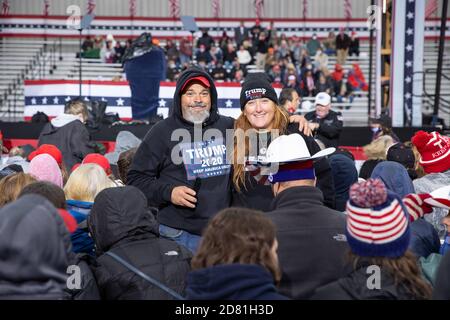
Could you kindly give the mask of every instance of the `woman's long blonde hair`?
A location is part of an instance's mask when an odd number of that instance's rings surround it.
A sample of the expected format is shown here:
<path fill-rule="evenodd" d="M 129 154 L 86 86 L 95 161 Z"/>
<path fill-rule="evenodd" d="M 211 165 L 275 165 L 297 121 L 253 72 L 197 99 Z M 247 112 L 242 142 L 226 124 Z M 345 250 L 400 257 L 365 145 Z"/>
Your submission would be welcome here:
<path fill-rule="evenodd" d="M 387 135 L 383 135 L 373 141 L 369 144 L 364 146 L 363 149 L 364 152 L 368 158 L 368 160 L 386 160 L 387 155 L 387 151 L 390 146 L 394 144 L 394 141 L 392 137 Z"/>
<path fill-rule="evenodd" d="M 240 192 L 242 187 L 246 188 L 245 181 L 245 161 L 249 154 L 250 147 L 249 130 L 257 131 L 251 125 L 243 111 L 242 112 L 235 122 L 234 127 L 234 148 L 232 153 L 233 175 L 233 182 L 237 191 Z M 273 107 L 275 112 L 272 122 L 272 130 L 278 130 L 280 135 L 286 132 L 289 121 L 289 114 L 282 108 L 273 103 Z M 241 139 L 243 135 L 245 139 Z"/>
<path fill-rule="evenodd" d="M 116 186 L 112 180 L 108 178 L 103 168 L 96 164 L 83 164 L 72 172 L 64 188 L 66 199 L 71 200 L 76 200 L 89 202 L 93 202 L 97 194 L 104 189 Z"/>

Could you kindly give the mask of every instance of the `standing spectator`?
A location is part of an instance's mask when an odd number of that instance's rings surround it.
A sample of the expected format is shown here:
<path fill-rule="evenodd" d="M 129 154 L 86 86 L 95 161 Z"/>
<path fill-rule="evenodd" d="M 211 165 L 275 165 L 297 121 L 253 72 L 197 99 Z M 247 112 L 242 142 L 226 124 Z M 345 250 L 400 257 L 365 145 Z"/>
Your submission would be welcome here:
<path fill-rule="evenodd" d="M 324 286 L 316 290 L 313 299 L 364 300 L 370 299 L 397 300 L 419 300 L 431 298 L 431 287 L 423 278 L 415 256 L 408 249 L 410 237 L 409 214 L 401 199 L 394 193 L 388 191 L 380 180 L 372 179 L 364 182 L 354 184 L 350 191 L 350 199 L 347 204 L 347 214 L 346 232 L 347 240 L 351 250 L 351 259 L 354 271 L 342 278 Z M 368 275 L 373 273 L 369 270 L 369 266 L 378 266 L 380 278 L 376 289 L 368 286 Z"/>
<path fill-rule="evenodd" d="M 350 45 L 350 38 L 345 32 L 344 28 L 340 28 L 338 36 L 337 35 L 336 39 L 337 61 L 336 62 L 337 64 L 344 65 L 346 62 L 347 57 Z"/>
<path fill-rule="evenodd" d="M 210 50 L 212 45 L 214 45 L 214 41 L 212 37 L 209 34 L 207 29 L 206 28 L 202 28 L 201 30 L 202 32 L 202 36 L 198 39 L 197 44 L 197 48 L 200 48 L 202 44 L 203 45 L 204 45 L 206 51 L 208 51 Z"/>
<path fill-rule="evenodd" d="M 245 27 L 244 23 L 245 22 L 241 20 L 239 26 L 234 29 L 234 38 L 237 46 L 241 46 L 242 45 L 244 40 L 250 40 L 249 29 Z"/>
<path fill-rule="evenodd" d="M 83 101 L 79 100 L 73 100 L 66 104 L 64 112 L 52 120 L 44 126 L 40 134 L 38 143 L 39 147 L 43 144 L 50 144 L 55 146 L 61 151 L 63 158 L 63 162 L 66 168 L 72 168 L 74 164 L 81 163 L 82 160 L 87 154 L 95 152 L 94 144 L 91 139 L 88 131 L 84 124 L 86 123 L 88 116 L 87 107 Z"/>
<path fill-rule="evenodd" d="M 114 58 L 114 63 L 121 63 L 123 62 L 122 59 L 125 52 L 125 42 L 121 42 L 117 41 L 115 46 L 114 49 L 115 53 Z"/>
<path fill-rule="evenodd" d="M 223 51 L 221 52 L 225 51 L 228 45 L 229 44 L 233 44 L 232 41 L 232 39 L 228 36 L 227 31 L 224 30 L 218 44 L 218 47 Z"/>
<path fill-rule="evenodd" d="M 331 74 L 332 85 L 333 87 L 333 91 L 335 95 L 339 95 L 341 91 L 341 88 L 343 83 L 344 75 L 344 71 L 342 67 L 342 65 L 338 64 L 335 65 L 335 69 Z"/>
<path fill-rule="evenodd" d="M 192 260 L 193 271 L 188 274 L 187 298 L 197 300 L 281 300 L 288 299 L 277 292 L 276 285 L 280 280 L 281 272 L 278 261 L 276 232 L 274 224 L 260 212 L 242 208 L 228 208 L 217 214 L 209 223 L 205 230 L 201 244 L 197 253 Z"/>
<path fill-rule="evenodd" d="M 206 50 L 206 46 L 203 44 L 201 44 L 197 53 L 196 58 L 197 61 L 202 61 L 206 63 L 204 64 L 210 64 L 213 59 L 209 50 Z"/>
<path fill-rule="evenodd" d="M 413 181 L 414 186 L 417 193 L 429 193 L 438 188 L 449 185 L 450 177 L 450 138 L 442 135 L 435 131 L 430 133 L 423 131 L 419 131 L 412 137 L 411 141 L 420 154 L 419 164 L 423 167 L 426 175 Z M 436 208 L 433 212 L 424 218 L 432 224 L 438 232 L 441 239 L 445 237 L 446 233 L 446 229 L 441 220 L 447 215 L 448 210 L 441 208 Z"/>
<path fill-rule="evenodd" d="M 258 37 L 255 43 L 256 51 L 256 61 L 255 63 L 258 69 L 264 69 L 265 60 L 269 47 L 269 38 L 267 37 L 265 32 L 261 32 Z"/>
<path fill-rule="evenodd" d="M 317 50 L 321 47 L 320 41 L 317 39 L 317 35 L 315 32 L 312 36 L 312 38 L 307 42 L 306 46 L 308 54 L 308 55 L 312 57 L 316 55 Z"/>
<path fill-rule="evenodd" d="M 101 297 L 108 300 L 159 300 L 172 298 L 167 293 L 138 276 L 133 272 L 110 257 L 107 253 L 114 253 L 138 269 L 180 294 L 184 293 L 185 283 L 185 278 L 190 269 L 189 262 L 191 255 L 188 250 L 172 241 L 159 237 L 158 223 L 148 210 L 146 197 L 137 188 L 130 186 L 120 188 L 109 188 L 99 193 L 92 208 L 88 221 L 89 230 L 96 244 L 97 265 L 95 269 L 95 276 L 97 280 Z"/>
<path fill-rule="evenodd" d="M 359 39 L 357 33 L 354 31 L 352 31 L 351 35 L 349 51 L 349 55 L 352 56 L 354 53 L 358 58 L 360 53 L 360 48 Z"/>
<path fill-rule="evenodd" d="M 331 111 L 331 98 L 326 92 L 319 92 L 315 98 L 315 108 L 317 109 L 306 114 L 305 117 L 309 122 L 310 128 L 314 133 L 315 138 L 323 142 L 326 147 L 337 147 L 339 144 L 339 139 L 343 126 L 342 116 L 340 112 Z"/>
<path fill-rule="evenodd" d="M 276 225 L 278 233 L 278 252 L 283 274 L 280 284 L 280 292 L 294 299 L 308 299 L 317 287 L 324 285 L 344 275 L 346 270 L 344 254 L 347 249 L 347 244 L 345 240 L 345 222 L 346 218 L 344 214 L 326 207 L 324 203 L 323 194 L 316 186 L 316 179 L 313 161 L 334 152 L 334 148 L 325 149 L 312 155 L 309 152 L 304 139 L 298 134 L 281 135 L 269 144 L 266 161 L 270 163 L 278 163 L 277 169 L 271 172 L 268 179 L 272 186 L 272 191 L 274 195 L 273 208 L 267 215 Z"/>
<path fill-rule="evenodd" d="M 219 116 L 217 106 L 217 92 L 212 78 L 204 71 L 195 66 L 183 72 L 179 77 L 174 95 L 174 102 L 171 116 L 153 126 L 139 147 L 134 159 L 127 177 L 127 184 L 137 186 L 146 196 L 150 205 L 159 208 L 158 218 L 160 225 L 159 230 L 162 236 L 173 240 L 187 247 L 193 252 L 197 249 L 200 239 L 200 235 L 208 220 L 220 210 L 229 206 L 231 201 L 230 178 L 230 167 L 226 165 L 212 177 L 195 172 L 199 163 L 209 161 L 208 167 L 214 168 L 209 157 L 200 154 L 194 156 L 191 152 L 204 146 L 213 146 L 221 150 L 225 148 L 225 130 L 233 128 L 233 118 Z M 222 138 L 215 136 L 215 140 L 204 138 L 204 132 L 209 129 L 222 132 Z M 171 138 L 175 129 L 184 130 L 185 135 L 180 135 L 175 139 Z M 226 154 L 217 155 L 224 165 L 226 160 Z M 174 154 L 182 154 L 182 159 L 172 160 Z M 194 129 L 199 130 L 201 134 L 194 135 Z"/>
<path fill-rule="evenodd" d="M 176 63 L 179 62 L 180 58 L 179 57 L 180 53 L 177 47 L 173 42 L 171 39 L 168 39 L 166 43 L 165 49 L 166 55 L 168 60 L 172 60 L 176 62 Z"/>
<path fill-rule="evenodd" d="M 292 44 L 290 48 L 290 50 L 292 57 L 293 62 L 299 64 L 301 63 L 302 53 L 302 51 L 304 48 L 300 40 L 297 36 L 293 36 L 292 39 Z"/>
<path fill-rule="evenodd" d="M 286 40 L 282 40 L 280 45 L 275 53 L 276 59 L 279 60 L 280 60 L 289 56 L 290 56 L 290 50 L 288 46 L 288 44 Z"/>
<path fill-rule="evenodd" d="M 326 39 L 324 39 L 322 43 L 323 43 L 324 51 L 327 55 L 336 55 L 336 37 L 335 33 L 331 31 L 328 35 Z"/>
<path fill-rule="evenodd" d="M 223 59 L 224 67 L 227 68 L 232 68 L 233 63 L 237 60 L 237 56 L 235 48 L 233 44 L 232 43 L 228 43 L 226 46 L 226 50 L 223 53 Z"/>
<path fill-rule="evenodd" d="M 274 22 L 275 21 L 271 20 L 267 30 L 269 33 L 269 45 L 272 46 L 273 46 L 278 43 L 278 36 L 276 27 L 274 26 Z M 287 42 L 286 34 L 282 34 L 280 38 L 281 38 Z"/>

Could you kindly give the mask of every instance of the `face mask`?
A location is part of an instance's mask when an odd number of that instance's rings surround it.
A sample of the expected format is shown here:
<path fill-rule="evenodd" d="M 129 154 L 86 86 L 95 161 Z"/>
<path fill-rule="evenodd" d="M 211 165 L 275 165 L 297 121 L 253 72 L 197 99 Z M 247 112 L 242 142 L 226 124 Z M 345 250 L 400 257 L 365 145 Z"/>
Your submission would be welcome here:
<path fill-rule="evenodd" d="M 371 129 L 374 134 L 375 133 L 379 132 L 381 129 L 376 127 L 372 128 Z"/>
<path fill-rule="evenodd" d="M 312 39 L 315 40 L 318 38 L 315 36 L 313 36 Z"/>

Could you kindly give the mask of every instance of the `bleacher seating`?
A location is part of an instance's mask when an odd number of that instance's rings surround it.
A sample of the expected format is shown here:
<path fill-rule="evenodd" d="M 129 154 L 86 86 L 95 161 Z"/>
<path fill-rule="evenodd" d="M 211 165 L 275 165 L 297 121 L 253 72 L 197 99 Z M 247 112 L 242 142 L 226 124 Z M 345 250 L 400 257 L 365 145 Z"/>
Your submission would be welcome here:
<path fill-rule="evenodd" d="M 0 44 L 0 117 L 4 118 L 9 105 L 9 112 L 14 114 L 9 120 L 21 119 L 24 105 L 23 84 L 23 79 L 78 79 L 79 60 L 75 53 L 78 49 L 78 41 L 65 39 L 61 43 L 61 52 L 48 49 L 52 47 L 55 48 L 55 40 L 47 41 L 42 40 L 14 39 L 4 38 Z M 338 110 L 339 106 L 349 106 L 348 101 L 341 104 L 334 102 L 333 108 L 343 113 L 345 125 L 354 126 L 367 125 L 368 117 L 368 92 L 357 92 L 350 109 Z M 82 59 L 83 70 L 82 75 L 84 80 L 111 80 L 121 76 L 123 71 L 120 64 L 107 64 L 98 59 Z M 358 62 L 368 82 L 369 70 L 369 46 L 367 42 L 361 42 L 360 57 L 349 57 L 343 69 L 350 69 L 353 62 Z M 435 69 L 437 65 L 438 44 L 434 41 L 426 41 L 424 51 L 424 69 Z M 435 82 L 435 74 L 431 74 L 426 77 L 425 89 L 429 94 L 434 94 Z M 450 83 L 448 79 L 442 78 L 441 93 L 447 96 L 450 101 Z M 432 112 L 433 101 L 427 97 L 423 98 L 425 114 Z M 450 68 L 450 49 L 447 45 L 444 54 L 444 68 Z M 333 69 L 337 57 L 329 56 L 329 70 Z M 449 114 L 440 111 L 440 117 L 450 118 Z M 375 94 L 372 98 L 372 106 L 374 106 Z M 373 80 L 375 77 L 375 69 L 373 65 Z M 52 67 L 56 59 L 56 70 Z M 314 98 L 305 98 L 304 100 L 311 100 Z M 374 93 L 374 83 L 372 87 Z M 7 99 L 10 103 L 3 100 Z M 11 105 L 15 106 L 12 110 Z"/>

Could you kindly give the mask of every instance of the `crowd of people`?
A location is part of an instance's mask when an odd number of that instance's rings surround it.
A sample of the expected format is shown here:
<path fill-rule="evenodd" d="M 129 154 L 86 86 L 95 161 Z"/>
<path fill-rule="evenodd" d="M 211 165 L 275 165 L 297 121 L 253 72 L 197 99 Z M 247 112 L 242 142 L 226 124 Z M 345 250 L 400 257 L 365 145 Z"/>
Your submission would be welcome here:
<path fill-rule="evenodd" d="M 167 64 L 166 81 L 176 81 L 182 72 L 193 63 L 200 65 L 212 76 L 215 81 L 224 82 L 242 82 L 248 72 L 248 66 L 254 66 L 257 70 L 266 72 L 269 76 L 272 83 L 277 83 L 285 87 L 294 89 L 302 97 L 313 97 L 320 92 L 326 92 L 338 102 L 353 101 L 355 91 L 368 91 L 368 86 L 363 73 L 358 63 L 354 62 L 350 68 L 346 69 L 347 57 L 354 55 L 359 58 L 360 50 L 359 39 L 356 32 L 352 31 L 350 37 L 342 27 L 337 36 L 332 31 L 324 40 L 320 41 L 315 33 L 309 40 L 302 41 L 298 36 L 287 37 L 285 33 L 280 34 L 272 24 L 266 28 L 257 23 L 251 28 L 245 27 L 243 20 L 234 31 L 234 37 L 230 37 L 225 30 L 218 40 L 209 35 L 207 27 L 202 29 L 202 35 L 193 41 L 188 36 L 178 40 L 167 39 L 164 45 L 153 37 L 153 43 L 164 51 Z M 112 35 L 108 35 L 104 42 L 99 36 L 92 40 L 87 37 L 83 45 L 84 56 L 100 58 L 107 63 L 122 63 L 125 52 L 132 44 L 132 39 L 125 42 L 116 41 Z M 329 64 L 329 56 L 336 56 L 336 62 L 334 66 Z"/>
<path fill-rule="evenodd" d="M 450 139 L 435 132 L 416 132 L 409 144 L 401 143 L 380 118 L 373 122 L 373 144 L 388 137 L 390 142 L 383 142 L 389 158 L 380 160 L 368 176 L 359 179 L 352 153 L 338 147 L 338 138 L 329 135 L 340 131 L 338 115 L 330 113 L 331 96 L 323 91 L 316 95 L 314 116 L 290 115 L 280 102 L 269 78 L 262 74 L 249 73 L 243 82 L 240 97 L 241 115 L 236 119 L 218 114 L 214 77 L 199 67 L 189 67 L 177 77 L 173 111 L 169 117 L 154 124 L 142 141 L 129 132 L 118 133 L 114 152 L 99 154 L 84 125 L 88 116 L 83 101 L 70 101 L 63 115 L 52 120 L 42 129 L 37 150 L 24 145 L 10 150 L 10 157 L 0 169 L 0 234 L 0 298 L 17 299 L 202 299 L 318 299 L 389 299 L 393 300 L 450 299 L 450 281 L 449 224 Z"/>

